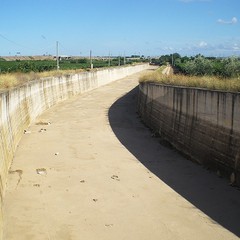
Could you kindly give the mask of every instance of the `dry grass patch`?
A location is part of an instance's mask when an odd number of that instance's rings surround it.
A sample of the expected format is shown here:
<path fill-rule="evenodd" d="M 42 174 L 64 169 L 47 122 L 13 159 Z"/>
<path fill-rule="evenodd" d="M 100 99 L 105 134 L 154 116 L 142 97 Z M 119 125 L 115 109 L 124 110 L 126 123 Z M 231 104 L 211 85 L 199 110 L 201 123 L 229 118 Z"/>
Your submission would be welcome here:
<path fill-rule="evenodd" d="M 68 75 L 79 73 L 84 71 L 83 69 L 79 69 L 77 70 L 59 70 L 37 73 L 33 72 L 27 73 L 14 73 L 0 74 L 0 90 L 6 90 L 14 87 L 19 86 L 25 83 L 30 81 L 39 79 L 42 78 L 53 77 L 70 76 Z"/>
<path fill-rule="evenodd" d="M 240 79 L 238 78 L 233 78 L 229 79 L 216 77 L 212 76 L 206 76 L 198 77 L 194 76 L 176 75 L 173 74 L 168 76 L 164 75 L 163 75 L 161 71 L 157 70 L 158 71 L 152 72 L 153 73 L 143 75 L 140 79 L 139 82 L 147 82 L 165 84 L 167 85 L 182 86 L 200 88 L 204 88 L 214 90 L 219 90 L 236 92 L 240 92 Z"/>
<path fill-rule="evenodd" d="M 8 89 L 17 85 L 18 81 L 14 75 L 10 74 L 5 74 L 3 75 L 4 74 L 0 75 L 0 89 Z"/>

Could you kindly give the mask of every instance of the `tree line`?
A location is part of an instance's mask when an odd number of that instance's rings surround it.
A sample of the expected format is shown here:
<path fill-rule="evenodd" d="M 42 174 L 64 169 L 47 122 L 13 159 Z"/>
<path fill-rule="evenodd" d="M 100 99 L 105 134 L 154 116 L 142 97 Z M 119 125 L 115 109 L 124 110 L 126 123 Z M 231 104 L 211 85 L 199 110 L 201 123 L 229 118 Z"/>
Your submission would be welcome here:
<path fill-rule="evenodd" d="M 225 78 L 240 77 L 240 57 L 229 57 L 223 58 L 209 57 L 205 57 L 199 54 L 193 57 L 188 57 L 186 56 L 182 57 L 177 52 L 173 54 L 160 56 L 159 58 L 155 58 L 150 61 L 154 64 L 163 65 L 167 64 L 171 64 L 176 72 L 187 75 L 196 76 L 202 76 L 206 75 L 211 76 L 216 76 Z"/>

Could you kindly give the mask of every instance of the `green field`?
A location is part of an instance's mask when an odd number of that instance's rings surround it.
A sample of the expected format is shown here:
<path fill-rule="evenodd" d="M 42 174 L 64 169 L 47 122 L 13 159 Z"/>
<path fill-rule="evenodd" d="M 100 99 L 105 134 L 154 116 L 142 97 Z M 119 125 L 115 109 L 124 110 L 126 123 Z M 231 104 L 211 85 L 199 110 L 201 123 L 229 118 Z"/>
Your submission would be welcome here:
<path fill-rule="evenodd" d="M 33 72 L 42 72 L 47 71 L 56 70 L 56 60 L 25 60 L 7 61 L 3 60 L 5 59 L 0 58 L 0 73 L 11 73 L 20 72 L 24 73 Z M 77 59 L 63 60 L 59 61 L 60 70 L 68 70 L 85 69 L 90 68 L 90 60 L 87 58 L 80 58 L 82 59 Z M 109 63 L 108 59 L 102 60 L 104 59 L 93 59 L 92 61 L 94 68 L 108 67 Z M 112 66 L 118 66 L 119 64 L 119 59 L 117 58 L 112 58 L 110 64 Z M 124 63 L 124 59 L 120 57 L 120 64 L 123 65 Z M 125 63 L 130 64 L 134 62 L 131 60 L 129 60 Z"/>

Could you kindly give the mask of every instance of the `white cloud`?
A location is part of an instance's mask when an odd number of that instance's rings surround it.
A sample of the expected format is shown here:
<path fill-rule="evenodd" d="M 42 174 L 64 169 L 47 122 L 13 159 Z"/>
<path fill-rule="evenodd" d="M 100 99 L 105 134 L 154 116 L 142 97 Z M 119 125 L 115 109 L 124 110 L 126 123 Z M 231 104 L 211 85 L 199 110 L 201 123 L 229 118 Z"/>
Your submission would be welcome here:
<path fill-rule="evenodd" d="M 233 50 L 238 51 L 240 50 L 240 45 L 239 45 L 235 43 L 233 46 Z"/>
<path fill-rule="evenodd" d="M 233 17 L 230 21 L 222 20 L 223 19 L 218 19 L 218 21 L 217 22 L 221 24 L 236 24 L 238 21 L 239 20 L 235 17 Z"/>
<path fill-rule="evenodd" d="M 238 51 L 239 49 L 240 51 L 240 48 L 236 46 L 234 46 L 233 49 L 234 50 Z"/>
<path fill-rule="evenodd" d="M 157 54 L 158 55 L 170 54 L 174 52 L 177 52 L 183 56 L 185 55 L 194 56 L 198 54 L 201 54 L 207 56 L 230 56 L 235 55 L 240 56 L 240 37 L 232 38 L 233 37 L 227 38 L 227 37 L 219 41 L 219 40 L 215 42 L 208 39 L 199 39 L 196 41 L 184 43 L 171 43 L 171 46 L 168 42 L 163 42 L 159 45 L 160 47 L 154 49 L 154 50 Z"/>
<path fill-rule="evenodd" d="M 199 47 L 202 48 L 206 47 L 208 44 L 206 42 L 202 41 L 199 43 Z"/>
<path fill-rule="evenodd" d="M 236 17 L 233 17 L 232 20 L 232 24 L 236 24 L 238 21 Z"/>
<path fill-rule="evenodd" d="M 167 46 L 169 47 L 163 47 L 163 50 L 168 51 L 173 51 L 174 49 L 174 48 L 170 46 L 171 47 Z"/>
<path fill-rule="evenodd" d="M 227 56 L 236 55 L 240 54 L 240 38 L 235 40 L 235 43 L 233 43 L 233 39 L 229 39 L 226 41 L 222 43 L 208 43 L 204 41 L 201 41 L 197 43 L 189 43 L 182 47 L 175 50 L 177 51 L 174 52 L 178 52 L 182 55 L 183 54 L 192 55 L 192 56 L 200 53 L 201 54 L 208 56 Z"/>

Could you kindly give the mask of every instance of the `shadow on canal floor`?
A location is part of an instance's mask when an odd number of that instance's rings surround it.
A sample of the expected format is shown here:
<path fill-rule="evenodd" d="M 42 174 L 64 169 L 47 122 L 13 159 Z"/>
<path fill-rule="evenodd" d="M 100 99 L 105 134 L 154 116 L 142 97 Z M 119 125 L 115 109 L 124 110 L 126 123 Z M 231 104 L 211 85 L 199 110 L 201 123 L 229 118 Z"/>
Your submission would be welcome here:
<path fill-rule="evenodd" d="M 109 110 L 108 115 L 111 127 L 119 141 L 147 168 L 175 191 L 215 221 L 239 237 L 240 237 L 240 191 L 236 188 L 231 187 L 226 179 L 220 179 L 217 175 L 190 161 L 185 159 L 183 156 L 173 149 L 168 148 L 160 144 L 160 139 L 152 137 L 151 131 L 141 123 L 141 121 L 136 112 L 138 88 L 137 87 L 114 103 Z"/>

